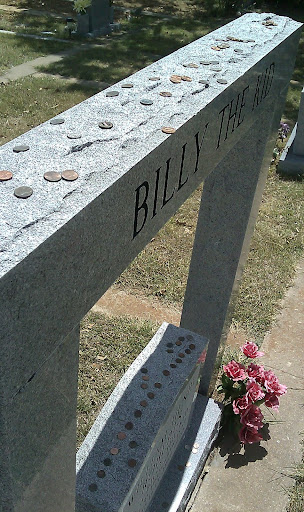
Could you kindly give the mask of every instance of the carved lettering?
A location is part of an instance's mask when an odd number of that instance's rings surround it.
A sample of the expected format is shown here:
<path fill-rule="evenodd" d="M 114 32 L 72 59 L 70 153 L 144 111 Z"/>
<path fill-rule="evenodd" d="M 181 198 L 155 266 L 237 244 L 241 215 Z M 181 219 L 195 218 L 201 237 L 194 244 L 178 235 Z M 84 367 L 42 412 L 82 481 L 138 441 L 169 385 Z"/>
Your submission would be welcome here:
<path fill-rule="evenodd" d="M 149 183 L 145 180 L 136 190 L 135 213 L 134 220 L 133 239 L 138 235 L 145 225 L 148 213 L 148 208 L 147 201 L 149 190 Z M 142 227 L 138 228 L 138 217 L 139 213 L 142 209 L 143 211 L 143 217 L 141 221 L 141 226 Z M 141 204 L 139 204 L 140 200 L 141 190 L 144 189 L 144 196 L 142 200 Z"/>

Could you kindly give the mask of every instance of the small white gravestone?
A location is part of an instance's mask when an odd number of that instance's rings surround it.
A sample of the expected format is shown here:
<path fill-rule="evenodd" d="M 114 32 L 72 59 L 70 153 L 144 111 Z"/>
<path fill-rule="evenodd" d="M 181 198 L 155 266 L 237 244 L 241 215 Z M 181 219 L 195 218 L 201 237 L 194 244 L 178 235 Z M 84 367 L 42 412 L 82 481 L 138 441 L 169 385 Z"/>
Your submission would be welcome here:
<path fill-rule="evenodd" d="M 288 140 L 280 158 L 278 166 L 279 170 L 280 170 L 288 174 L 300 175 L 304 174 L 304 88 L 302 89 L 298 116 L 298 120 Z"/>

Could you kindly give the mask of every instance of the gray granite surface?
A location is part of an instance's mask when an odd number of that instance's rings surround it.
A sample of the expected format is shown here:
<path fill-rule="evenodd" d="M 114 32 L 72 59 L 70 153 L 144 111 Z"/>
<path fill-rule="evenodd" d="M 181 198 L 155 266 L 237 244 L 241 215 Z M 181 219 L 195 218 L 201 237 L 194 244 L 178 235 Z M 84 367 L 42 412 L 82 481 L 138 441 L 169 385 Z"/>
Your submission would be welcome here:
<path fill-rule="evenodd" d="M 207 346 L 207 340 L 186 330 L 164 323 L 147 346 L 133 363 L 117 386 L 101 412 L 77 454 L 77 482 L 76 491 L 77 511 L 90 510 L 108 512 L 126 511 L 135 512 L 143 512 L 150 500 L 187 426 L 197 388 L 199 371 L 198 359 Z M 125 433 L 125 438 L 121 440 L 117 438 L 117 433 Z M 132 458 L 136 463 L 134 467 L 129 467 L 128 462 Z M 112 448 L 118 448 L 118 454 L 111 454 Z M 129 447 L 130 440 L 137 443 L 135 447 Z M 144 390 L 141 385 L 148 386 Z M 149 397 L 149 393 L 153 393 L 153 397 Z M 169 364 L 175 364 L 174 369 Z M 170 374 L 164 375 L 164 370 Z M 144 400 L 146 405 L 140 404 Z"/>

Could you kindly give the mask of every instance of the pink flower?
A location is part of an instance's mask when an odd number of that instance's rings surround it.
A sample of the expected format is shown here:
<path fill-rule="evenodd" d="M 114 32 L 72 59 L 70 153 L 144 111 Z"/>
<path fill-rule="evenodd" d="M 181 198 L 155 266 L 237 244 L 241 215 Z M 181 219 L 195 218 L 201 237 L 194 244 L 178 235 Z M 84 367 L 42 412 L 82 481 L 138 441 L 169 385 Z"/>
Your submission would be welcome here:
<path fill-rule="evenodd" d="M 240 414 L 246 410 L 251 404 L 250 400 L 247 395 L 245 395 L 236 399 L 235 401 L 234 399 L 232 404 L 234 413 L 235 414 Z"/>
<path fill-rule="evenodd" d="M 287 392 L 287 388 L 286 386 L 279 383 L 278 379 L 274 373 L 270 370 L 264 372 L 264 379 L 265 377 L 264 385 L 268 393 L 275 394 L 276 396 L 280 396 L 286 393 Z"/>
<path fill-rule="evenodd" d="M 279 405 L 279 401 L 278 397 L 274 394 L 268 393 L 266 393 L 265 398 L 265 402 L 264 402 L 266 407 L 273 409 L 276 411 L 278 411 Z"/>
<path fill-rule="evenodd" d="M 257 365 L 253 363 L 250 363 L 247 369 L 248 376 L 253 379 L 262 384 L 264 384 L 264 367 L 260 365 Z"/>
<path fill-rule="evenodd" d="M 243 425 L 253 428 L 257 429 L 262 428 L 263 424 L 262 419 L 263 421 L 263 416 L 261 411 L 260 408 L 255 405 L 251 405 L 244 411 L 242 411 L 240 421 Z"/>
<path fill-rule="evenodd" d="M 255 343 L 251 342 L 246 342 L 241 348 L 241 349 L 246 356 L 250 358 L 254 358 L 263 356 L 264 354 L 264 353 L 259 351 L 258 348 L 258 347 Z"/>
<path fill-rule="evenodd" d="M 247 376 L 245 372 L 245 366 L 233 360 L 228 363 L 228 364 L 223 366 L 223 369 L 227 376 L 233 380 L 234 381 L 245 380 Z"/>
<path fill-rule="evenodd" d="M 239 432 L 239 436 L 241 443 L 246 444 L 250 444 L 261 441 L 264 438 L 258 433 L 258 429 L 249 427 L 247 426 L 243 426 Z"/>
<path fill-rule="evenodd" d="M 264 398 L 265 394 L 259 384 L 252 379 L 249 379 L 246 385 L 247 394 L 249 398 L 252 402 L 255 402 Z"/>

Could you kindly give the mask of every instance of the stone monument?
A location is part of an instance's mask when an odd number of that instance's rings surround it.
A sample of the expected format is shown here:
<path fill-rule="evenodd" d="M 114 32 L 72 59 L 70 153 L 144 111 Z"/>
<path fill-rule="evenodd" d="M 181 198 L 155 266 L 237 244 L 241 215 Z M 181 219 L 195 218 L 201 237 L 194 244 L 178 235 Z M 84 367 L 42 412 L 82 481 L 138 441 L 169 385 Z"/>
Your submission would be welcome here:
<path fill-rule="evenodd" d="M 86 9 L 86 14 L 77 16 L 78 22 L 77 32 L 80 34 L 85 34 L 89 33 L 95 36 L 100 35 L 105 35 L 111 33 L 111 28 L 110 24 L 113 23 L 113 8 L 111 0 L 92 0 L 91 6 Z"/>
<path fill-rule="evenodd" d="M 0 147 L 1 204 L 0 227 L 0 351 L 0 425 L 1 441 L 0 464 L 0 501 L 3 512 L 73 512 L 75 508 L 75 451 L 79 321 L 203 180 L 204 186 L 181 322 L 182 337 L 194 336 L 201 345 L 206 338 L 210 341 L 199 390 L 207 394 L 221 340 L 230 318 L 231 298 L 236 291 L 261 197 L 299 41 L 301 24 L 281 16 L 254 13 L 246 15 L 199 39 L 6 144 Z M 93 426 L 78 455 L 78 495 L 84 497 L 87 511 L 96 510 L 100 475 L 81 480 L 82 468 L 97 445 L 98 424 Z M 188 366 L 183 376 L 186 385 L 195 367 L 195 350 L 185 346 L 179 359 L 186 362 L 169 364 Z M 175 460 L 175 449 L 184 432 L 185 423 L 177 427 L 176 445 L 168 444 L 162 453 Z M 180 373 L 172 381 L 170 414 L 172 402 L 182 400 Z M 197 432 L 209 417 L 208 401 L 200 425 L 189 417 Z M 122 502 L 132 510 L 137 499 L 127 494 L 132 499 Z M 168 505 L 178 510 L 177 491 Z M 147 510 L 160 493 L 153 488 Z M 194 394 L 192 389 L 184 395 L 187 403 Z M 170 425 L 164 417 L 158 428 Z M 210 422 L 215 425 L 219 418 L 216 413 Z M 141 454 L 143 472 L 147 459 Z M 143 414 L 144 404 L 137 408 Z M 185 466 L 181 474 L 187 476 Z"/>
<path fill-rule="evenodd" d="M 301 93 L 301 95 L 299 111 L 298 116 L 298 120 L 288 140 L 280 158 L 278 166 L 279 170 L 287 174 L 300 175 L 304 174 L 304 87 Z"/>

